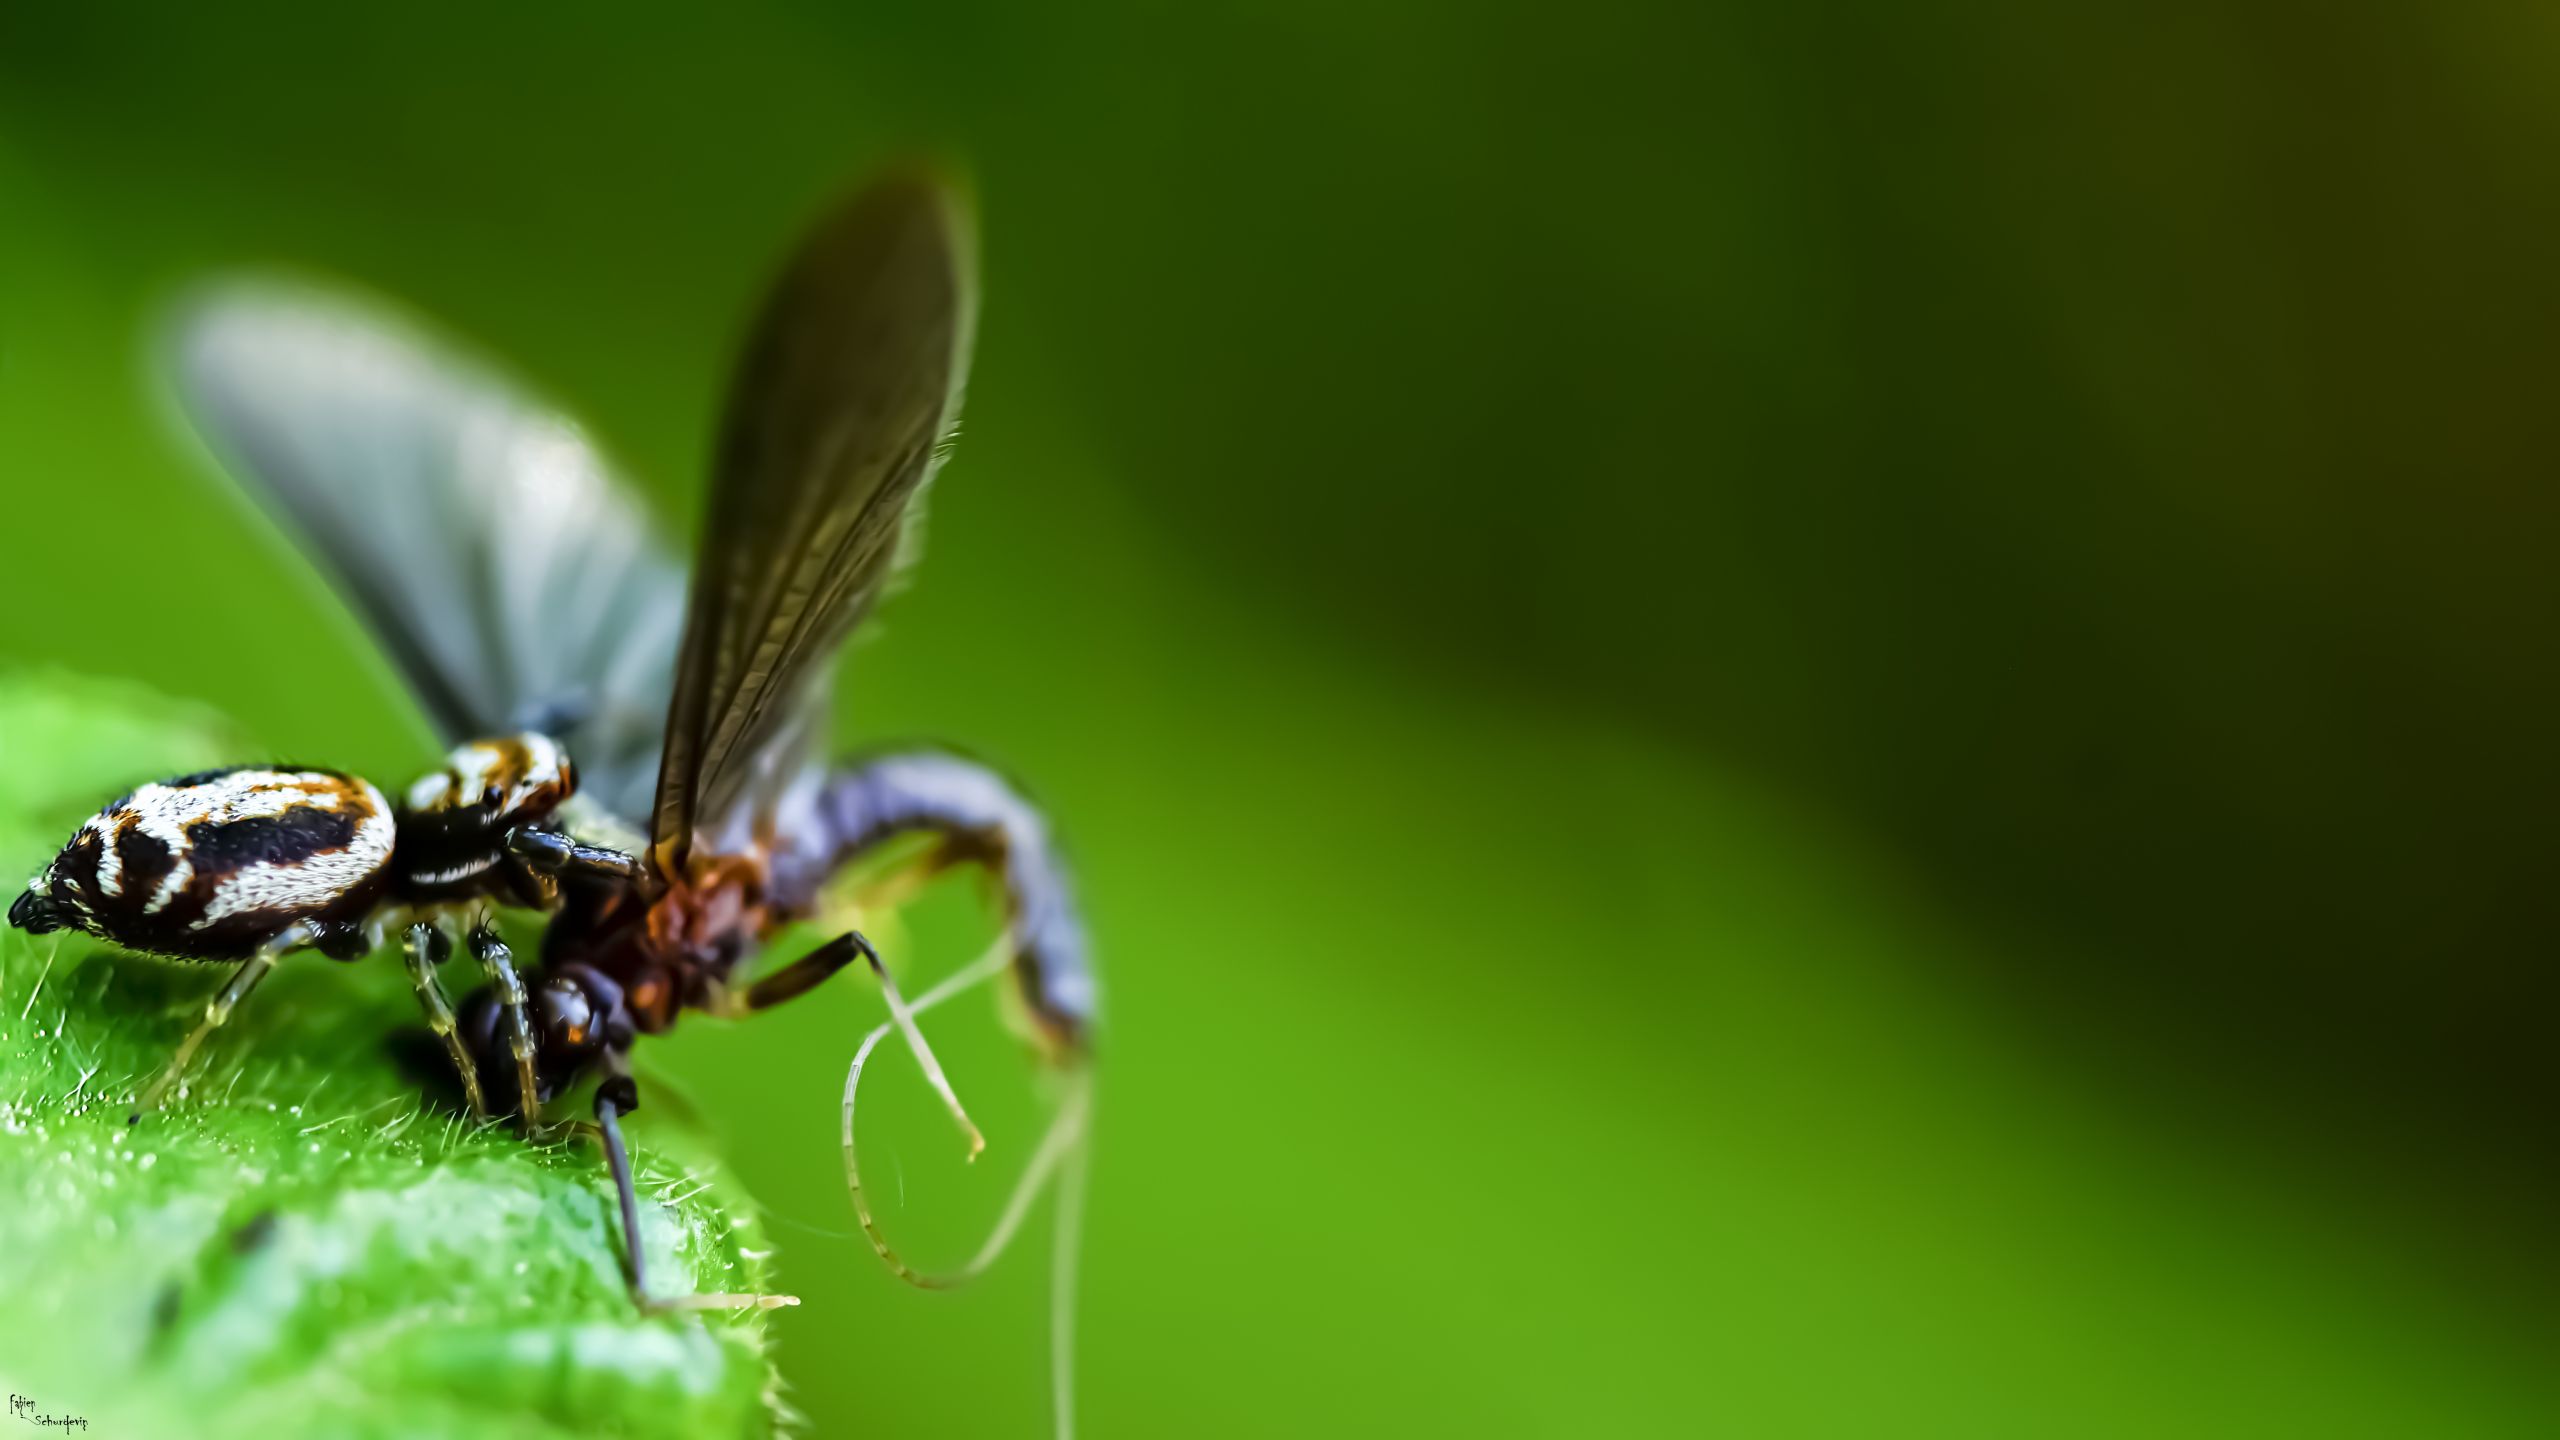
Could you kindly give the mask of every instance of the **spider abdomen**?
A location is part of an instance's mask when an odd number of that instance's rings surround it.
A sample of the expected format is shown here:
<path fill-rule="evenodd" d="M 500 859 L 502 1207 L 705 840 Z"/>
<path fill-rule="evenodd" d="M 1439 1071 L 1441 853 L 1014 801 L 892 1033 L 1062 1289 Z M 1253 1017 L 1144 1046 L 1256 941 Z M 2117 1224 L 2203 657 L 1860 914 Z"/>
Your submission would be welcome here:
<path fill-rule="evenodd" d="M 30 890 L 45 899 L 59 921 L 137 950 L 202 960 L 243 956 L 298 922 L 311 924 L 325 949 L 361 951 L 360 924 L 379 900 L 388 877 L 396 825 L 386 800 L 370 782 L 336 772 L 249 767 L 205 772 L 140 787 L 87 820 Z"/>

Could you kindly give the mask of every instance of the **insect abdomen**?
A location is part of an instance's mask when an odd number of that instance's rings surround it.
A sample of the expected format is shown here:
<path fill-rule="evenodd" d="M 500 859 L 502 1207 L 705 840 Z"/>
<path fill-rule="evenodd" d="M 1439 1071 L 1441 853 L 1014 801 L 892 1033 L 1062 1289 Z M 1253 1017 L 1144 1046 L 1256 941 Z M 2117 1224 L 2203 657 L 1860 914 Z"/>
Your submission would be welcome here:
<path fill-rule="evenodd" d="M 297 921 L 309 922 L 339 945 L 354 943 L 356 926 L 378 899 L 387 877 L 395 826 L 385 798 L 366 781 L 332 771 L 245 768 L 205 772 L 139 788 L 92 817 L 65 847 L 38 885 L 69 922 L 129 948 L 188 958 L 242 956 Z"/>
<path fill-rule="evenodd" d="M 825 870 L 899 832 L 926 831 L 945 838 L 947 859 L 986 864 L 1000 877 L 1018 945 L 1015 976 L 1032 1014 L 1053 1037 L 1069 1048 L 1081 1046 L 1096 1015 L 1095 982 L 1085 932 L 1068 874 L 1041 813 L 995 771 L 959 756 L 926 751 L 877 757 L 858 769 L 829 776 L 817 799 L 810 829 Z"/>

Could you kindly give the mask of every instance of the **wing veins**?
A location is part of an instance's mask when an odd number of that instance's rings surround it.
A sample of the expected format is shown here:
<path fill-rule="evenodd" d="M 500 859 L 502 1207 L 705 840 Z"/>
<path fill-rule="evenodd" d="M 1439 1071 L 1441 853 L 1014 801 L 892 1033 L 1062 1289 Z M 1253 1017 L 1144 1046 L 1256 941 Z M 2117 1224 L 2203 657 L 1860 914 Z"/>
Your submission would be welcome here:
<path fill-rule="evenodd" d="M 960 218 L 941 186 L 906 175 L 872 187 L 820 224 L 764 305 L 733 385 L 669 722 L 652 835 L 663 868 L 682 865 L 697 831 L 726 825 L 751 779 L 784 773 L 790 746 L 824 732 L 820 686 L 836 646 L 867 611 L 895 567 L 910 502 L 936 468 L 957 402 L 970 310 Z"/>

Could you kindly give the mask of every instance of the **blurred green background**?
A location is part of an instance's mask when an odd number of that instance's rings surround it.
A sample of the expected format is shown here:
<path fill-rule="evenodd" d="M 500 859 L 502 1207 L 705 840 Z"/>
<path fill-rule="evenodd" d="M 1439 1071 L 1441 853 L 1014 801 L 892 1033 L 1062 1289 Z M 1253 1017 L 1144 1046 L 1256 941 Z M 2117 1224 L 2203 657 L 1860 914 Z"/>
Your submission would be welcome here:
<path fill-rule="evenodd" d="M 0 13 L 0 656 L 132 676 L 226 710 L 285 755 L 403 777 L 424 758 L 360 637 L 213 485 L 149 394 L 139 341 L 169 289 L 211 267 L 280 261 L 361 280 L 448 322 L 588 421 L 682 534 L 732 336 L 796 225 L 875 159 L 921 143 L 967 158 L 982 196 L 986 303 L 967 436 L 940 490 L 927 566 L 847 678 L 845 739 L 946 736 L 1030 776 L 1080 859 L 1110 989 L 1080 1369 L 1089 1434 L 2531 1435 L 2560 1428 L 2552 816 L 2560 351 L 2560 19 L 2523 6 L 1828 4 L 1490 6 L 1441 4 L 738 6 L 684 20 L 618 7 L 442 7 L 433 19 L 247 6 L 122 21 L 68 6 Z M 1045 1264 L 1027 1252 L 975 1292 L 925 1297 L 893 1284 L 851 1232 L 833 1140 L 842 1063 L 877 1002 L 852 986 L 743 1028 L 690 1025 L 648 1063 L 722 1134 L 808 1305 L 780 1322 L 784 1374 L 816 1433 L 1031 1435 L 1045 1425 Z M 945 1052 L 1000 1148 L 972 1175 L 914 1092 L 880 1122 L 915 1249 L 962 1254 L 1034 1122 L 995 1024 L 960 1014 Z M 944 896 L 914 926 L 934 954 L 966 951 L 966 901 Z"/>

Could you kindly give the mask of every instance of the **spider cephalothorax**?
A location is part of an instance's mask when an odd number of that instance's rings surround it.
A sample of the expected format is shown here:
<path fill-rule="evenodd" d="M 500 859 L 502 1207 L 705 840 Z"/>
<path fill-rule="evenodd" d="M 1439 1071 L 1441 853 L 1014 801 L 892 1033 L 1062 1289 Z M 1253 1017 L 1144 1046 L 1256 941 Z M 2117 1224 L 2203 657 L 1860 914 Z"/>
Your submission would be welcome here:
<path fill-rule="evenodd" d="M 525 732 L 510 736 L 470 741 L 452 750 L 443 768 L 425 774 L 409 788 L 399 815 L 399 844 L 395 859 L 398 886 L 405 899 L 421 904 L 486 896 L 546 909 L 554 898 L 544 868 L 510 849 L 520 835 L 546 834 L 557 822 L 557 810 L 576 792 L 577 774 L 565 747 L 545 734 Z"/>

